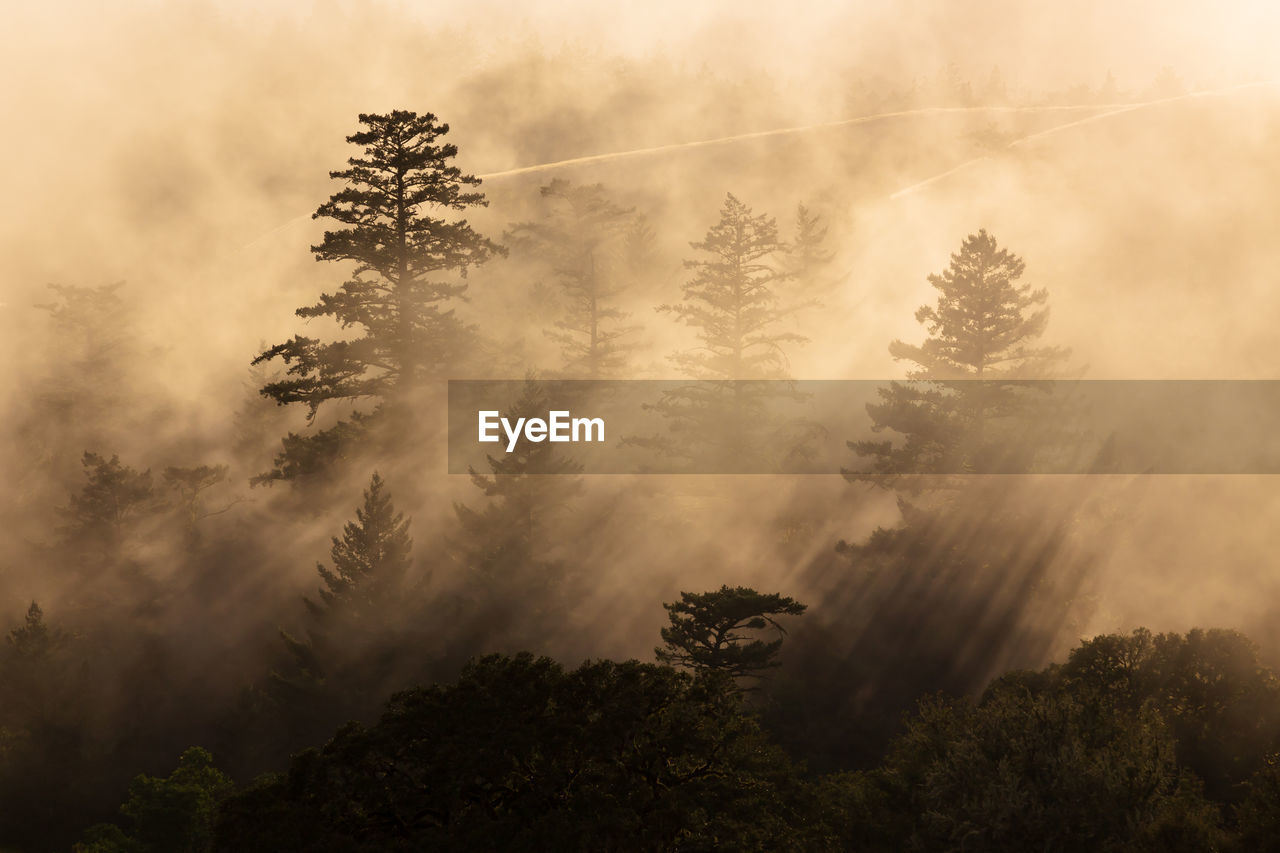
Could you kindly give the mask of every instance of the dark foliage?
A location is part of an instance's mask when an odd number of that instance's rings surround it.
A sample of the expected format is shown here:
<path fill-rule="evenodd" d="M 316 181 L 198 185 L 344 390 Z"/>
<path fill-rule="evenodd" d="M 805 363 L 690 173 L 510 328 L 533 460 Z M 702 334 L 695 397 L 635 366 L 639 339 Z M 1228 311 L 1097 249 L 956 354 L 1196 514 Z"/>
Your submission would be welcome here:
<path fill-rule="evenodd" d="M 386 851 L 432 849 L 685 850 L 737 849 L 750 850 L 812 849 L 813 834 L 805 819 L 806 798 L 790 762 L 763 739 L 754 721 L 742 711 L 730 682 L 719 674 L 692 676 L 647 663 L 599 661 L 567 673 L 548 658 L 489 656 L 470 665 L 455 684 L 414 690 L 395 696 L 376 727 L 348 726 L 322 749 L 297 756 L 287 774 L 263 780 L 227 803 L 218 826 L 219 851 Z"/>

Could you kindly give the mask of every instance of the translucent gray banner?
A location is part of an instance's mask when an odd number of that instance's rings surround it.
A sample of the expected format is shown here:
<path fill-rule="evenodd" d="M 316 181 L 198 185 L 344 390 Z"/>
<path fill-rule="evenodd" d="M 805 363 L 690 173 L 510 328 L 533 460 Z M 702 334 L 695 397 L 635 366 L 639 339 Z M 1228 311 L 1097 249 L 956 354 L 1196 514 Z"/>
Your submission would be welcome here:
<path fill-rule="evenodd" d="M 449 470 L 538 474 L 588 473 L 795 474 L 843 474 L 871 479 L 918 475 L 995 474 L 1280 474 L 1280 380 L 1022 380 L 880 381 L 470 380 L 449 382 Z"/>

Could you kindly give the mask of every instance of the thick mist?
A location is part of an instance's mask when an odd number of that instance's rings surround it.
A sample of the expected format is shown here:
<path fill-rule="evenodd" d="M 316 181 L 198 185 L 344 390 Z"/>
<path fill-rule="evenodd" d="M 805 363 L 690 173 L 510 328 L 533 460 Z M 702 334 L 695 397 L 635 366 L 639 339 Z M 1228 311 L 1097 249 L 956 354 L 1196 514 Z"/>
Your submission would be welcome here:
<path fill-rule="evenodd" d="M 491 377 L 511 379 L 558 370 L 558 347 L 544 333 L 559 317 L 548 260 L 503 235 L 548 214 L 540 189 L 555 179 L 603 188 L 652 230 L 644 270 L 618 298 L 636 331 L 623 378 L 672 378 L 671 353 L 697 344 L 692 332 L 653 309 L 679 299 L 688 260 L 731 193 L 792 238 L 798 204 L 820 217 L 830 258 L 800 294 L 821 304 L 786 321 L 807 343 L 787 348 L 786 373 L 797 379 L 899 379 L 905 371 L 887 345 L 924 339 L 915 311 L 936 298 L 928 282 L 967 236 L 985 228 L 1026 261 L 1026 280 L 1049 291 L 1047 343 L 1071 348 L 1069 370 L 1089 378 L 1277 378 L 1276 350 L 1280 88 L 1274 13 L 1259 4 L 1096 3 L 1060 9 L 997 1 L 975 9 L 939 2 L 792 5 L 664 2 L 618 8 L 587 4 L 327 4 L 138 4 L 14 10 L 2 45 L 8 202 L 1 216 L 0 341 L 6 486 L 0 497 L 0 623 L 17 625 L 31 600 L 74 635 L 110 629 L 97 725 L 130 716 L 136 685 L 163 683 L 173 724 L 142 752 L 150 768 L 242 711 L 283 658 L 279 630 L 300 634 L 333 538 L 353 515 L 375 466 L 354 464 L 320 486 L 248 484 L 269 468 L 284 434 L 330 426 L 346 410 L 335 402 L 308 424 L 303 406 L 278 407 L 257 393 L 281 365 L 249 366 L 263 348 L 297 333 L 331 339 L 337 324 L 293 315 L 342 283 L 346 269 L 311 257 L 326 225 L 310 215 L 335 190 L 359 113 L 406 109 L 437 114 L 489 204 L 466 213 L 471 226 L 511 251 L 469 272 L 459 317 L 480 327 Z M 448 556 L 460 535 L 455 502 L 480 510 L 487 499 L 466 476 L 445 474 L 443 390 L 426 393 L 405 448 L 373 460 L 412 529 L 414 583 L 438 604 L 430 614 L 404 612 L 442 676 L 472 653 L 527 647 L 568 659 L 652 656 L 667 602 L 683 591 L 741 584 L 794 596 L 810 606 L 793 648 L 799 678 L 862 679 L 863 693 L 831 702 L 855 711 L 896 690 L 890 674 L 848 661 L 891 657 L 915 636 L 937 631 L 936 648 L 911 647 L 922 682 L 964 692 L 1007 668 L 1040 666 L 1098 632 L 1216 626 L 1243 629 L 1275 660 L 1280 648 L 1271 614 L 1278 589 L 1269 523 L 1280 507 L 1272 477 L 1026 477 L 981 484 L 985 502 L 926 498 L 929 560 L 969 548 L 982 575 L 957 570 L 921 589 L 883 569 L 859 543 L 904 521 L 894 491 L 832 477 L 582 477 L 579 494 L 547 522 L 547 561 L 564 568 L 560 590 L 486 623 L 453 608 L 466 576 Z M 85 451 L 149 472 L 168 509 L 140 520 L 110 576 L 68 544 L 66 508 L 85 483 Z M 231 472 L 189 504 L 190 528 L 174 521 L 183 497 L 164 483 L 165 468 L 228 464 Z M 834 649 L 841 664 L 814 663 L 813 648 Z M 1000 549 L 972 531 L 1004 531 Z M 551 627 L 529 614 L 558 613 Z"/>

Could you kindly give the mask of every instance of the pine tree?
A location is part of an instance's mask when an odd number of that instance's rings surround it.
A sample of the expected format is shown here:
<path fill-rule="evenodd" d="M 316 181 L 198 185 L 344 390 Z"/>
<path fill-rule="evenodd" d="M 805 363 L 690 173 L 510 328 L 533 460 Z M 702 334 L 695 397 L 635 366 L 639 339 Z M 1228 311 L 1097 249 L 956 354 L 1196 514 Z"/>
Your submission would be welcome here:
<path fill-rule="evenodd" d="M 820 292 L 823 284 L 821 277 L 824 270 L 834 257 L 834 253 L 824 247 L 829 228 L 821 224 L 821 218 L 813 213 L 802 203 L 797 208 L 793 240 L 788 247 L 788 269 L 801 287 L 812 292 Z"/>
<path fill-rule="evenodd" d="M 728 193 L 718 223 L 708 231 L 703 241 L 690 244 L 693 249 L 711 255 L 709 259 L 685 260 L 685 268 L 693 271 L 693 277 L 683 286 L 684 302 L 659 307 L 658 312 L 672 315 L 681 323 L 695 329 L 702 346 L 673 355 L 672 360 L 686 376 L 715 380 L 774 379 L 786 377 L 786 344 L 804 344 L 808 339 L 797 333 L 778 330 L 781 321 L 808 305 L 786 304 L 777 286 L 791 277 L 780 265 L 785 248 L 779 239 L 775 220 L 765 215 L 754 216 L 750 208 Z"/>
<path fill-rule="evenodd" d="M 457 561 L 482 590 L 508 597 L 517 589 L 546 590 L 559 568 L 548 558 L 554 539 L 547 533 L 548 522 L 563 512 L 582 484 L 574 475 L 582 470 L 581 465 L 566 456 L 550 442 L 521 442 L 503 457 L 486 456 L 490 471 L 486 476 L 469 467 L 472 484 L 487 498 L 484 507 L 478 510 L 456 502 L 454 508 L 461 535 L 454 538 L 452 548 Z M 505 416 L 512 419 L 542 416 L 548 411 L 547 392 L 544 383 L 531 378 L 524 382 L 521 395 Z"/>
<path fill-rule="evenodd" d="M 0 652 L 0 742 L 5 730 L 30 732 L 38 729 L 70 702 L 68 676 L 75 670 L 64 654 L 73 639 L 65 630 L 48 625 L 42 608 L 33 600 L 27 610 L 22 624 L 7 633 L 5 645 Z M 75 711 L 66 709 L 71 716 Z"/>
<path fill-rule="evenodd" d="M 565 305 L 564 315 L 546 335 L 560 346 L 564 362 L 560 372 L 572 378 L 599 379 L 617 375 L 624 368 L 627 352 L 635 346 L 628 340 L 640 327 L 621 323 L 629 315 L 618 307 L 619 298 L 625 288 L 625 242 L 635 218 L 634 210 L 619 207 L 610 200 L 601 184 L 575 187 L 559 178 L 540 189 L 550 211 L 545 221 L 516 224 L 506 235 L 509 242 L 526 246 L 547 262 L 555 285 Z"/>
<path fill-rule="evenodd" d="M 5 639 L 14 653 L 23 660 L 35 663 L 42 662 L 65 646 L 68 640 L 66 633 L 58 628 L 51 629 L 46 623 L 43 611 L 36 601 L 32 601 L 27 610 L 23 625 L 10 631 Z"/>
<path fill-rule="evenodd" d="M 807 606 L 779 594 L 764 594 L 747 587 L 729 587 L 725 585 L 718 591 L 696 594 L 681 591 L 681 601 L 663 604 L 671 624 L 660 631 L 665 646 L 656 648 L 655 653 L 660 662 L 689 667 L 698 670 L 712 670 L 722 672 L 732 677 L 759 677 L 764 669 L 778 666 L 776 658 L 782 646 L 782 637 L 769 641 L 762 640 L 750 633 L 772 627 L 781 635 L 787 633 L 775 617 L 802 614 Z"/>
<path fill-rule="evenodd" d="M 350 622 L 374 624 L 383 620 L 387 608 L 398 601 L 411 563 L 412 541 L 408 533 L 409 521 L 394 508 L 384 480 L 375 472 L 363 497 L 363 507 L 356 509 L 356 519 L 344 525 L 342 538 L 333 537 L 331 552 L 333 569 L 317 563 L 317 573 L 325 584 L 319 588 L 319 603 L 305 598 L 309 610 L 318 617 L 330 612 Z"/>
<path fill-rule="evenodd" d="M 195 544 L 199 539 L 198 523 L 204 518 L 223 513 L 239 502 L 237 498 L 218 510 L 206 510 L 204 493 L 226 481 L 230 470 L 228 465 L 200 465 L 189 467 L 168 466 L 162 474 L 166 485 L 178 495 L 178 507 L 181 512 L 188 544 Z"/>
<path fill-rule="evenodd" d="M 317 563 L 317 572 L 324 584 L 318 589 L 320 599 L 304 598 L 308 617 L 307 635 L 301 639 L 281 630 L 282 639 L 292 659 L 292 673 L 273 675 L 273 691 L 286 708 L 323 729 L 335 713 L 355 713 L 369 689 L 379 689 L 401 663 L 393 658 L 405 650 L 399 646 L 399 629 L 411 560 L 412 541 L 408 533 L 409 521 L 395 508 L 380 476 L 375 472 L 354 521 L 345 523 L 342 538 L 333 537 L 331 551 L 332 569 Z"/>
<path fill-rule="evenodd" d="M 47 314 L 40 352 L 31 353 L 44 366 L 14 397 L 9 420 L 16 449 L 10 483 L 30 513 L 57 500 L 61 483 L 77 475 L 79 455 L 85 448 L 102 446 L 118 440 L 118 436 L 150 429 L 163 414 L 164 405 L 139 390 L 149 385 L 145 366 L 149 354 L 136 323 L 141 307 L 121 282 L 93 287 L 50 285 L 51 302 L 34 306 Z"/>
<path fill-rule="evenodd" d="M 119 457 L 113 454 L 109 460 L 95 453 L 85 451 L 82 461 L 87 479 L 80 492 L 71 496 L 69 505 L 61 511 L 68 523 L 61 529 L 70 541 L 95 551 L 108 559 L 116 557 L 135 523 L 159 510 L 163 504 L 154 489 L 150 470 L 139 472 L 135 469 L 121 464 Z"/>
<path fill-rule="evenodd" d="M 694 274 L 683 287 L 684 301 L 660 306 L 657 310 L 696 330 L 700 346 L 670 356 L 680 373 L 699 381 L 666 391 L 660 400 L 648 407 L 668 421 L 668 436 L 630 437 L 626 441 L 710 470 L 733 471 L 763 457 L 779 459 L 803 444 L 807 430 L 790 430 L 769 406 L 800 396 L 787 383 L 751 381 L 787 379 L 787 346 L 806 343 L 804 335 L 780 328 L 783 322 L 812 303 L 786 301 L 781 286 L 793 277 L 783 267 L 785 251 L 774 218 L 757 214 L 729 193 L 718 221 L 700 242 L 690 243 L 692 248 L 711 257 L 686 260 L 684 266 Z"/>
<path fill-rule="evenodd" d="M 1025 266 L 1021 258 L 999 247 L 993 237 L 983 230 L 966 238 L 945 272 L 927 277 L 940 296 L 934 306 L 922 306 L 915 315 L 929 335 L 918 347 L 895 339 L 888 349 L 893 357 L 916 365 L 907 375 L 915 384 L 892 383 L 879 391 L 881 401 L 867 406 L 876 433 L 888 429 L 906 437 L 899 447 L 888 441 L 860 441 L 848 443 L 859 456 L 872 458 L 874 467 L 868 472 L 844 472 L 849 479 L 884 481 L 894 475 L 984 470 L 1012 458 L 1007 436 L 989 434 L 992 421 L 1027 411 L 1026 379 L 1049 377 L 1053 363 L 1068 356 L 1068 350 L 1034 345 L 1048 325 L 1047 290 L 1018 283 Z"/>
<path fill-rule="evenodd" d="M 325 233 L 320 245 L 311 247 L 318 261 L 354 263 L 353 273 L 337 293 L 322 294 L 318 303 L 295 312 L 302 318 L 328 317 L 345 327 L 362 330 L 357 338 L 326 343 L 302 335 L 266 350 L 253 361 L 254 365 L 279 357 L 289 366 L 287 378 L 265 384 L 261 393 L 281 404 L 304 403 L 311 419 L 326 401 L 366 398 L 402 403 L 420 380 L 439 377 L 459 362 L 474 332 L 447 306 L 464 295 L 466 272 L 502 249 L 472 229 L 465 219 L 452 220 L 430 215 L 439 210 L 462 211 L 487 204 L 482 194 L 466 190 L 481 183 L 449 162 L 457 155 L 456 145 L 437 143 L 450 129 L 433 115 L 400 110 L 385 114 L 360 114 L 362 130 L 346 138 L 364 153 L 349 159 L 349 168 L 329 173 L 346 185 L 318 208 L 312 218 L 334 219 L 343 227 Z M 358 417 L 313 437 L 291 435 L 273 470 L 259 480 L 287 479 L 322 468 L 369 426 Z"/>
<path fill-rule="evenodd" d="M 644 213 L 633 217 L 624 237 L 623 248 L 624 265 L 630 275 L 638 280 L 647 279 L 654 266 L 657 255 L 657 236 Z"/>

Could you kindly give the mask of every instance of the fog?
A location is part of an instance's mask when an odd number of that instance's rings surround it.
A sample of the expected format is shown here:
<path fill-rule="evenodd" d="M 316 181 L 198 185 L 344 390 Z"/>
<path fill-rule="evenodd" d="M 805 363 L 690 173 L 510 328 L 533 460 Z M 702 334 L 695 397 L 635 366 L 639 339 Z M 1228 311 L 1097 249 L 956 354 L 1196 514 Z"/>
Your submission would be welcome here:
<path fill-rule="evenodd" d="M 873 615 L 889 619 L 911 586 L 835 549 L 902 522 L 895 491 L 829 477 L 593 477 L 548 531 L 549 560 L 571 564 L 552 629 L 480 627 L 450 621 L 463 574 L 445 555 L 458 530 L 453 504 L 486 505 L 468 477 L 445 474 L 444 424 L 438 399 L 398 448 L 344 468 L 323 486 L 247 484 L 268 468 L 287 430 L 315 431 L 347 409 L 333 402 L 308 426 L 303 406 L 278 407 L 256 393 L 279 363 L 252 374 L 248 363 L 267 346 L 297 333 L 332 339 L 337 324 L 293 315 L 342 283 L 344 270 L 311 257 L 326 225 L 310 215 L 338 187 L 327 175 L 351 157 L 357 114 L 404 109 L 437 114 L 490 204 L 465 213 L 475 230 L 493 239 L 546 213 L 538 189 L 554 179 L 604 186 L 619 205 L 643 214 L 654 233 L 651 268 L 619 299 L 640 330 L 625 378 L 674 378 L 670 353 L 696 344 L 693 332 L 652 309 L 678 300 L 689 259 L 730 192 L 790 236 L 798 203 L 821 216 L 832 258 L 812 287 L 823 308 L 797 314 L 790 327 L 810 340 L 788 351 L 787 372 L 797 379 L 902 379 L 888 343 L 924 339 L 915 309 L 936 299 L 927 279 L 980 227 L 1026 261 L 1025 280 L 1049 291 L 1048 344 L 1071 347 L 1070 370 L 1089 378 L 1275 378 L 1280 166 L 1280 61 L 1273 47 L 1278 14 L 1266 5 L 945 3 L 514 3 L 450 4 L 413 3 L 32 5 L 12 9 L 1 42 L 7 200 L 0 218 L 0 341 L 6 487 L 0 499 L 0 615 L 15 626 L 35 598 L 52 622 L 89 635 L 111 619 L 111 694 L 153 678 L 177 706 L 200 706 L 193 732 L 176 723 L 146 760 L 212 729 L 238 694 L 279 666 L 278 628 L 298 632 L 330 548 L 377 466 L 413 529 L 416 580 L 438 597 L 426 632 L 444 675 L 459 655 L 531 644 L 566 658 L 651 656 L 666 602 L 682 591 L 743 583 L 807 601 L 806 627 L 841 633 L 840 654 L 891 654 Z M 1007 480 L 933 525 L 933 548 L 980 550 L 992 574 L 923 591 L 939 621 L 911 623 L 957 649 L 948 689 L 973 689 L 1005 667 L 1044 665 L 1083 636 L 1141 626 L 1171 631 L 1206 624 L 1248 630 L 1271 659 L 1280 652 L 1271 614 L 1278 589 L 1270 527 L 1280 508 L 1273 477 L 1097 477 Z M 230 478 L 207 492 L 195 547 L 159 519 L 135 533 L 127 562 L 150 583 L 147 602 L 66 550 L 60 512 L 83 486 L 85 450 L 160 476 L 167 466 L 231 464 Z M 471 273 L 461 315 L 493 343 L 492 377 L 510 379 L 558 368 L 545 262 L 517 246 Z M 52 285 L 94 289 L 118 281 L 119 306 L 59 324 Z M 1010 536 L 998 567 L 980 528 L 994 518 Z M 150 660 L 129 625 L 157 638 L 169 663 Z"/>

